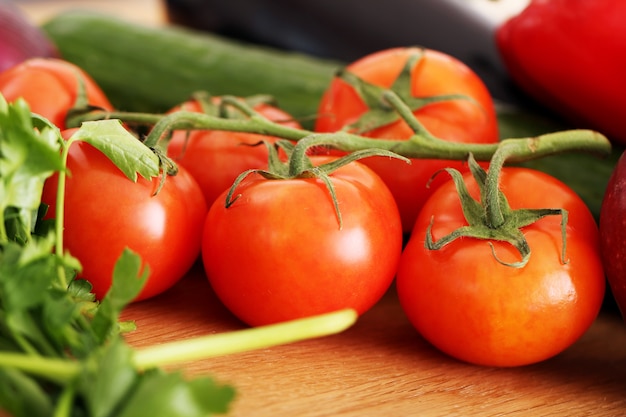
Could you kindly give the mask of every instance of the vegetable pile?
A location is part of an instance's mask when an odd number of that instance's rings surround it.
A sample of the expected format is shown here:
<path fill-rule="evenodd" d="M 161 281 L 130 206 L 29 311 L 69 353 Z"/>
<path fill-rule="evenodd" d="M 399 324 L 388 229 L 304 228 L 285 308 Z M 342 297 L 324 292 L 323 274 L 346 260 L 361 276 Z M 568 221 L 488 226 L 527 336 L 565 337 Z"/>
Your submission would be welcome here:
<path fill-rule="evenodd" d="M 496 107 L 483 84 L 464 64 L 440 52 L 408 46 L 379 52 L 308 83 L 301 74 L 301 102 L 295 99 L 289 79 L 303 63 L 286 68 L 286 84 L 254 84 L 255 91 L 217 92 L 207 86 L 147 103 L 154 89 L 133 95 L 131 84 L 140 89 L 141 78 L 113 76 L 128 89 L 110 100 L 109 91 L 86 63 L 117 60 L 90 55 L 81 66 L 77 35 L 122 25 L 116 36 L 143 31 L 105 18 L 78 14 L 46 25 L 64 59 L 30 59 L 0 73 L 0 342 L 0 405 L 14 416 L 118 416 L 150 413 L 147 404 L 162 415 L 176 416 L 174 394 L 189 398 L 189 416 L 227 412 L 235 391 L 206 377 L 190 380 L 161 370 L 160 365 L 338 333 L 375 305 L 396 279 L 400 304 L 417 331 L 433 345 L 460 361 L 489 366 L 520 366 L 548 359 L 568 348 L 586 332 L 600 310 L 605 292 L 605 274 L 595 213 L 575 189 L 544 171 L 516 165 L 552 160 L 556 154 L 583 153 L 590 159 L 611 155 L 612 145 L 600 132 L 578 129 L 503 138 Z M 209 284 L 223 304 L 249 329 L 137 350 L 125 344 L 124 333 L 134 327 L 118 318 L 128 304 L 166 292 L 200 260 Z M 156 42 L 185 37 L 208 48 L 201 37 L 178 30 L 158 36 Z M 282 77 L 272 67 L 257 69 L 260 81 Z M 231 341 L 225 350 L 216 348 L 212 341 L 221 335 Z M 282 98 L 293 99 L 289 108 L 277 102 L 272 85 Z M 238 65 L 233 55 L 227 65 Z"/>

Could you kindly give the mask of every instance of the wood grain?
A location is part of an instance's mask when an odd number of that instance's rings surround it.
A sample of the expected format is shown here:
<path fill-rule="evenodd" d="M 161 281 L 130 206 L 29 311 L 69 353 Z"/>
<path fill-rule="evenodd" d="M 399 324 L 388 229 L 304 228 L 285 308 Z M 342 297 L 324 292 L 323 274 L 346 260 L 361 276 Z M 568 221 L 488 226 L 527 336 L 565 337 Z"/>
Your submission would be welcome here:
<path fill-rule="evenodd" d="M 603 313 L 584 337 L 561 355 L 539 364 L 516 368 L 487 368 L 460 363 L 440 353 L 421 339 L 404 316 L 393 289 L 373 309 L 360 318 L 355 326 L 341 334 L 277 347 L 184 364 L 182 368 L 187 375 L 209 375 L 224 383 L 232 384 L 239 391 L 229 416 L 315 417 L 328 416 L 344 417 L 383 416 L 626 416 L 626 327 L 615 314 Z M 175 339 L 244 328 L 218 301 L 209 286 L 200 267 L 196 267 L 192 273 L 166 294 L 129 307 L 123 318 L 137 321 L 138 330 L 128 336 L 129 343 L 138 347 Z"/>

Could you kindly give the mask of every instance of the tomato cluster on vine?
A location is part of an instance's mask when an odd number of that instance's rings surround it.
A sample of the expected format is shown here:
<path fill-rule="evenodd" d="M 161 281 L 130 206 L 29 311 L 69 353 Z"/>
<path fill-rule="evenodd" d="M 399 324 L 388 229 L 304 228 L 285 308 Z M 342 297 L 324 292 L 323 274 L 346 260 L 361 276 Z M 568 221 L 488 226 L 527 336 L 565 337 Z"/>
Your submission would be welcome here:
<path fill-rule="evenodd" d="M 97 295 L 104 295 L 110 287 L 113 265 L 127 246 L 141 256 L 151 275 L 136 301 L 159 295 L 182 279 L 195 262 L 201 261 L 213 290 L 232 314 L 253 327 L 351 307 L 363 315 L 396 283 L 399 300 L 410 321 L 426 340 L 455 358 L 480 365 L 517 366 L 546 359 L 566 349 L 586 331 L 597 315 L 604 295 L 604 275 L 599 255 L 597 226 L 586 205 L 568 186 L 541 172 L 518 168 L 502 168 L 499 186 L 506 197 L 497 196 L 503 215 L 524 216 L 527 209 L 558 208 L 562 216 L 548 216 L 502 232 L 513 237 L 524 236 L 521 242 L 473 234 L 481 228 L 467 214 L 485 209 L 482 189 L 476 185 L 485 175 L 485 161 L 471 172 L 466 161 L 441 158 L 404 160 L 382 155 L 342 162 L 351 153 L 312 146 L 296 165 L 291 160 L 297 140 L 287 141 L 264 132 L 193 129 L 171 129 L 159 156 L 176 168 L 173 176 L 164 169 L 159 177 L 130 181 L 109 159 L 85 142 L 71 146 L 66 167 L 70 174 L 65 187 L 65 246 L 84 266 L 77 277 L 88 279 Z M 428 140 L 497 145 L 499 139 L 494 105 L 482 81 L 462 63 L 442 53 L 417 48 L 395 48 L 365 57 L 340 71 L 321 100 L 314 135 L 340 132 L 375 139 L 412 141 L 418 125 L 429 133 Z M 0 91 L 10 99 L 24 96 L 35 111 L 55 123 L 68 136 L 72 134 L 66 123 L 76 103 L 106 112 L 114 110 L 93 79 L 68 63 L 50 59 L 33 61 L 0 77 Z M 207 114 L 213 117 L 248 117 L 217 98 L 204 101 L 191 99 L 170 110 L 167 115 Z M 271 102 L 245 103 L 253 114 L 294 132 L 302 129 L 296 118 Z M 58 188 L 55 175 L 47 182 L 42 199 L 49 207 L 48 217 L 54 216 Z M 403 117 L 384 99 L 383 90 L 390 90 L 406 103 L 412 118 Z M 433 250 L 427 242 L 443 239 L 457 229 L 468 233 Z M 520 254 L 518 243 L 531 255 L 522 267 L 514 267 Z M 33 78 L 47 78 L 41 87 L 30 82 Z M 455 174 L 448 180 L 442 170 Z"/>

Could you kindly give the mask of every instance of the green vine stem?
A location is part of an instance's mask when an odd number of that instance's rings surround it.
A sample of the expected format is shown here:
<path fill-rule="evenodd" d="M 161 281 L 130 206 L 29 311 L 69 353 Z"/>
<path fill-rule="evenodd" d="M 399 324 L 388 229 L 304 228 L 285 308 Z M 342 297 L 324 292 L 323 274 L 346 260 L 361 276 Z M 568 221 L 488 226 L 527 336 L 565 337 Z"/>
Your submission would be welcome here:
<path fill-rule="evenodd" d="M 378 139 L 347 132 L 319 133 L 304 129 L 293 128 L 269 120 L 257 113 L 245 103 L 233 97 L 223 97 L 222 99 L 234 105 L 249 117 L 243 118 L 227 118 L 197 112 L 181 111 L 168 114 L 156 114 L 96 111 L 91 111 L 82 115 L 82 121 L 118 118 L 125 122 L 136 122 L 154 125 L 143 142 L 152 149 L 158 146 L 164 147 L 173 130 L 217 130 L 253 133 L 273 136 L 293 141 L 299 141 L 312 135 L 323 136 L 323 141 L 337 149 L 348 152 L 374 148 L 390 151 L 408 158 L 466 160 L 470 152 L 478 161 L 489 161 L 501 143 L 488 144 L 460 143 L 447 141 L 433 136 L 423 127 L 403 100 L 390 90 L 383 93 L 384 99 L 390 103 L 413 130 L 415 134 L 407 140 L 395 139 Z M 565 152 L 585 152 L 605 156 L 611 153 L 611 144 L 605 136 L 596 131 L 584 129 L 573 129 L 531 137 L 505 139 L 515 144 L 507 144 L 513 148 L 508 162 L 520 162 Z"/>

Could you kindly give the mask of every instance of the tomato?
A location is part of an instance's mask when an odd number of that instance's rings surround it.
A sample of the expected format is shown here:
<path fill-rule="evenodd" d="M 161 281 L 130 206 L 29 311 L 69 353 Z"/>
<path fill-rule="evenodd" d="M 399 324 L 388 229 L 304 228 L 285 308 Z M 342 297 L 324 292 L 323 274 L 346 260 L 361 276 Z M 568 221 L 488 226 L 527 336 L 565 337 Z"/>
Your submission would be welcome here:
<path fill-rule="evenodd" d="M 503 168 L 500 187 L 512 208 L 565 208 L 569 214 L 566 232 L 567 263 L 562 262 L 561 216 L 547 216 L 522 229 L 532 251 L 528 263 L 522 268 L 506 266 L 496 260 L 488 243 L 475 238 L 456 239 L 439 250 L 428 250 L 424 244 L 427 228 L 432 221 L 432 234 L 434 241 L 466 224 L 454 185 L 451 181 L 441 186 L 425 204 L 401 258 L 397 276 L 397 289 L 401 304 L 411 322 L 422 336 L 440 350 L 462 361 L 489 366 L 517 366 L 539 362 L 560 353 L 576 341 L 590 326 L 599 312 L 604 297 L 605 279 L 600 257 L 598 231 L 594 218 L 582 200 L 569 188 L 553 177 L 541 172 L 523 168 Z M 511 246 L 503 242 L 490 241 L 498 258 L 506 262 L 519 261 L 520 254 Z M 474 198 L 479 198 L 476 183 L 469 174 L 464 178 Z"/>
<path fill-rule="evenodd" d="M 341 228 L 328 190 L 320 179 L 306 178 L 268 180 L 255 173 L 248 177 L 234 190 L 239 197 L 226 209 L 225 204 L 226 193 L 222 194 L 210 208 L 204 227 L 202 256 L 208 280 L 219 298 L 232 313 L 244 322 L 253 326 L 268 324 L 351 307 L 361 314 L 373 306 L 388 289 L 394 277 L 402 246 L 402 231 L 397 207 L 388 189 L 376 174 L 359 162 L 353 162 L 333 172 L 329 177 L 334 186 L 342 220 Z M 311 158 L 315 165 L 328 161 L 330 157 L 315 156 Z"/>
<path fill-rule="evenodd" d="M 626 318 L 626 153 L 622 153 L 611 175 L 602 201 L 599 222 L 601 241 L 601 251 L 606 275 L 613 297 L 619 308 L 623 318 Z"/>
<path fill-rule="evenodd" d="M 463 63 L 452 57 L 426 48 L 422 57 L 411 73 L 410 94 L 415 97 L 425 97 L 448 94 L 462 94 L 470 100 L 457 99 L 433 103 L 413 111 L 419 121 L 436 137 L 453 142 L 493 143 L 499 140 L 497 122 L 492 98 L 481 79 Z M 464 163 L 460 161 L 436 160 L 414 160 L 410 166 L 399 160 L 376 156 L 363 161 L 383 178 L 395 198 L 400 210 L 404 231 L 409 233 L 420 209 L 429 195 L 441 184 L 442 180 L 436 179 L 428 189 L 426 185 L 434 172 L 446 167 L 453 167 L 459 170 L 464 170 Z M 355 122 L 369 110 L 351 85 L 339 78 L 335 78 L 321 99 L 315 129 L 319 132 L 330 132 L 339 130 Z M 362 58 L 347 66 L 347 70 L 369 83 L 384 87 L 390 87 L 398 77 L 411 54 L 419 53 L 420 48 L 394 48 L 377 52 Z M 414 133 L 402 119 L 363 133 L 364 136 L 388 139 L 407 139 Z"/>
<path fill-rule="evenodd" d="M 181 167 L 177 175 L 168 177 L 158 194 L 153 195 L 159 184 L 160 177 L 149 181 L 140 177 L 136 183 L 128 179 L 104 154 L 85 142 L 76 142 L 70 148 L 67 165 L 71 175 L 67 176 L 65 202 L 64 243 L 67 250 L 81 262 L 83 269 L 80 277 L 90 282 L 97 297 L 102 298 L 110 288 L 113 268 L 122 251 L 127 247 L 138 253 L 151 270 L 148 280 L 135 302 L 163 292 L 176 283 L 199 257 L 203 222 L 208 210 L 199 187 L 193 178 Z M 50 205 L 47 217 L 52 217 L 56 209 L 56 194 L 58 179 L 56 175 L 45 182 L 42 201 Z"/>
<path fill-rule="evenodd" d="M 181 166 L 185 167 L 197 181 L 201 187 L 209 207 L 221 193 L 232 185 L 237 176 L 248 169 L 258 169 L 266 167 L 268 163 L 268 153 L 265 146 L 245 146 L 257 144 L 262 140 L 273 142 L 278 138 L 251 133 L 208 130 L 176 131 L 168 145 L 168 155 Z M 301 127 L 290 115 L 278 108 L 268 104 L 263 103 L 253 106 L 255 110 L 268 119 L 295 128 Z M 202 112 L 202 108 L 198 101 L 187 101 L 171 111 L 182 110 L 196 112 Z"/>
<path fill-rule="evenodd" d="M 0 73 L 0 91 L 9 103 L 21 97 L 29 104 L 31 111 L 46 118 L 62 130 L 66 128 L 66 117 L 68 112 L 74 105 L 78 96 L 81 81 L 82 81 L 89 105 L 112 111 L 113 107 L 104 93 L 92 78 L 76 65 L 58 58 L 32 58 Z"/>

